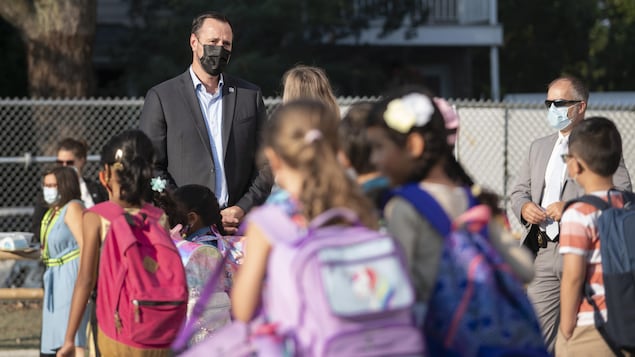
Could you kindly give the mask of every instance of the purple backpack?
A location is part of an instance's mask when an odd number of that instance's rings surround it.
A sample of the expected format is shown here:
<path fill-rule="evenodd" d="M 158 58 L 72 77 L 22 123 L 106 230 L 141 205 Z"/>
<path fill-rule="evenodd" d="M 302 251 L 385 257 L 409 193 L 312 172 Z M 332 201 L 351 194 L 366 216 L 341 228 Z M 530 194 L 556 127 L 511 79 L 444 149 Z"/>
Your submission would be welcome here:
<path fill-rule="evenodd" d="M 465 191 L 471 208 L 452 222 L 435 199 L 416 184 L 401 187 L 391 193 L 410 202 L 415 208 L 445 239 L 436 283 L 428 305 L 423 329 L 430 356 L 549 356 L 544 344 L 539 325 L 532 306 L 524 292 L 522 283 L 516 278 L 508 265 L 490 243 L 487 230 L 491 215 L 489 207 L 479 204 L 467 187 Z"/>
<path fill-rule="evenodd" d="M 414 294 L 401 253 L 395 241 L 389 236 L 362 226 L 356 214 L 346 209 L 332 209 L 315 218 L 306 229 L 299 228 L 278 206 L 258 207 L 246 219 L 256 224 L 266 233 L 272 244 L 269 260 L 261 314 L 248 325 L 237 321 L 216 332 L 206 340 L 181 354 L 188 357 L 205 356 L 411 356 L 425 355 L 422 333 L 414 326 L 411 309 L 414 302 Z M 193 318 L 200 316 L 199 305 L 203 303 L 219 275 L 216 271 L 194 309 Z M 175 351 L 182 352 L 192 329 L 186 325 L 173 347 Z M 353 225 L 324 225 L 334 220 L 349 222 Z"/>
<path fill-rule="evenodd" d="M 249 216 L 249 221 L 259 226 L 272 242 L 272 250 L 268 261 L 267 280 L 263 298 L 264 304 L 263 315 L 266 321 L 276 327 L 275 335 L 280 339 L 286 354 L 298 356 L 376 356 L 421 355 L 425 351 L 422 335 L 414 325 L 411 311 L 414 300 L 414 293 L 400 249 L 391 236 L 363 227 L 356 214 L 348 209 L 332 209 L 315 218 L 306 229 L 300 228 L 277 206 L 267 206 L 258 209 Z M 334 220 L 348 222 L 352 225 L 325 225 Z"/>

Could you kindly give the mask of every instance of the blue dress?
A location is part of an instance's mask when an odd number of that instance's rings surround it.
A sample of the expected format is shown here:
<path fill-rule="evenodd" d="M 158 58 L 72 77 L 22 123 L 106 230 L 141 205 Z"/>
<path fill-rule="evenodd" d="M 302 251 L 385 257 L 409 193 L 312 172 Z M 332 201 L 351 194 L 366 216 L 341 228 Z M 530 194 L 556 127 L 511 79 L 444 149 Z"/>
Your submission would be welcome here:
<path fill-rule="evenodd" d="M 64 221 L 68 205 L 67 203 L 49 224 L 49 211 L 42 222 L 42 229 L 49 232 L 42 236 L 46 247 L 42 254 L 44 262 L 47 267 L 43 277 L 44 291 L 41 342 L 41 353 L 52 354 L 63 345 L 65 334 L 70 312 L 71 301 L 79 267 L 79 247 L 69 228 Z M 88 320 L 88 309 L 86 309 L 75 339 L 75 345 L 79 347 L 86 347 L 86 328 Z"/>

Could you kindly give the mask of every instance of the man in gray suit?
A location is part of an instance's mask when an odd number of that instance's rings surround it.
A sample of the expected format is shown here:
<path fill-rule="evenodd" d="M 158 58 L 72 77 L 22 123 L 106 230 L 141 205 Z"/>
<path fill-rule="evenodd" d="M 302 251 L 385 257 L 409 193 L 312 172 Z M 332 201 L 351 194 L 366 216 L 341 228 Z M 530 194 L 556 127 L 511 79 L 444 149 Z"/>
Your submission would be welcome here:
<path fill-rule="evenodd" d="M 233 233 L 244 215 L 254 206 L 263 203 L 270 192 L 273 179 L 267 167 L 259 168 L 256 164 L 256 155 L 260 140 L 260 133 L 267 116 L 260 89 L 252 83 L 222 73 L 231 56 L 233 36 L 231 24 L 223 14 L 208 12 L 196 17 L 193 21 L 189 42 L 193 56 L 192 64 L 186 72 L 152 88 L 147 92 L 139 126 L 152 140 L 156 153 L 155 172 L 168 180 L 171 185 L 199 184 L 209 187 L 215 194 L 222 209 L 223 225 L 228 232 Z"/>
<path fill-rule="evenodd" d="M 514 214 L 527 229 L 521 241 L 525 245 L 535 253 L 535 278 L 529 285 L 527 291 L 542 326 L 544 337 L 549 349 L 553 354 L 559 323 L 559 301 L 562 261 L 559 251 L 559 223 L 565 202 L 583 195 L 584 191 L 575 181 L 575 177 L 568 177 L 560 155 L 567 153 L 568 136 L 574 126 L 584 119 L 589 94 L 587 89 L 579 79 L 572 77 L 562 77 L 550 82 L 545 103 L 548 108 L 547 123 L 559 132 L 536 140 L 531 143 L 528 156 L 521 169 L 511 193 L 511 203 Z M 613 181 L 618 189 L 631 190 L 630 178 L 622 159 Z"/>

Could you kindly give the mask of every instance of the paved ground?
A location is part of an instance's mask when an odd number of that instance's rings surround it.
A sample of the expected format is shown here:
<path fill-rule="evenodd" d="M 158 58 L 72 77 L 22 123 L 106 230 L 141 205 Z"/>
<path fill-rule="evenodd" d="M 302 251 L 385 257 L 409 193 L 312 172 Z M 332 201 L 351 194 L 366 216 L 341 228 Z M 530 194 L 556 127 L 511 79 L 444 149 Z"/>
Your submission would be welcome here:
<path fill-rule="evenodd" d="M 39 350 L 35 349 L 22 349 L 20 350 L 0 350 L 0 357 L 38 357 L 39 355 Z"/>
<path fill-rule="evenodd" d="M 21 351 L 34 351 L 35 355 L 38 355 L 40 340 L 41 318 L 42 312 L 41 308 L 42 304 L 38 301 L 26 301 L 22 302 L 10 301 L 2 301 L 0 305 L 0 356 L 29 356 L 34 354 L 25 354 Z"/>

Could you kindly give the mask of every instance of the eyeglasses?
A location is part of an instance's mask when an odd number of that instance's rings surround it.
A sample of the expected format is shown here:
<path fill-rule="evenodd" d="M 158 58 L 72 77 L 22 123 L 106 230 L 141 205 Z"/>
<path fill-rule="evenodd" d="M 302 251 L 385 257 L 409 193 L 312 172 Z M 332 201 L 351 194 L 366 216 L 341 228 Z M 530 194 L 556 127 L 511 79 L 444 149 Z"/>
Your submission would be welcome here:
<path fill-rule="evenodd" d="M 550 108 L 552 104 L 559 108 L 562 107 L 567 107 L 573 104 L 576 104 L 582 102 L 582 100 L 566 100 L 559 99 L 555 100 L 545 100 L 545 104 L 547 108 Z"/>
<path fill-rule="evenodd" d="M 568 160 L 573 157 L 573 155 L 567 154 L 561 154 L 561 158 L 564 163 L 567 163 Z"/>
<path fill-rule="evenodd" d="M 56 163 L 57 164 L 63 166 L 73 166 L 75 162 L 74 160 L 59 160 L 59 159 L 55 161 Z"/>

